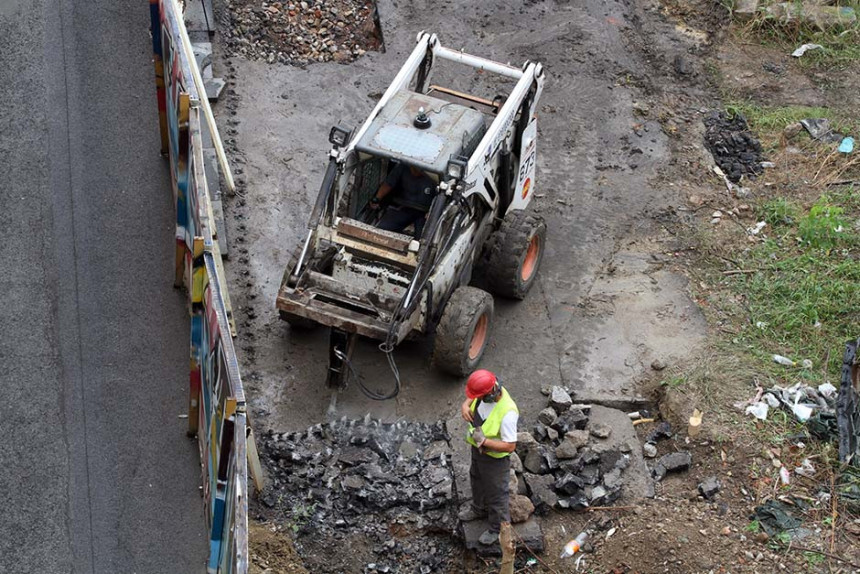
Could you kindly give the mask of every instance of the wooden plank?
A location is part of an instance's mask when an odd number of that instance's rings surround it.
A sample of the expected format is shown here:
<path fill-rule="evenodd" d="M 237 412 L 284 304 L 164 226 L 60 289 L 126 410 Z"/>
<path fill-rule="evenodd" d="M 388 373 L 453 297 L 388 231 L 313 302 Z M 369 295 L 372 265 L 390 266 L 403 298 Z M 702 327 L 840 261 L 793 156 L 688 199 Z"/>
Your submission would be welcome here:
<path fill-rule="evenodd" d="M 248 468 L 256 490 L 258 494 L 262 492 L 265 486 L 263 472 L 256 445 L 254 433 L 249 421 L 247 428 L 247 456 Z"/>
<path fill-rule="evenodd" d="M 384 231 L 362 222 L 347 218 L 342 218 L 338 223 L 336 228 L 338 233 L 343 236 L 353 237 L 372 244 L 396 250 L 401 253 L 407 253 L 409 244 L 413 240 L 402 234 Z"/>
<path fill-rule="evenodd" d="M 405 267 L 414 269 L 417 264 L 417 260 L 416 253 L 410 252 L 403 254 L 359 240 L 344 236 L 329 228 L 323 227 L 319 227 L 318 232 L 319 238 L 341 245 L 354 252 L 358 252 L 366 255 L 370 255 L 382 261 L 399 264 Z"/>
<path fill-rule="evenodd" d="M 508 522 L 502 522 L 500 528 L 500 542 L 502 553 L 502 557 L 500 574 L 514 574 L 515 548 L 511 524 Z"/>

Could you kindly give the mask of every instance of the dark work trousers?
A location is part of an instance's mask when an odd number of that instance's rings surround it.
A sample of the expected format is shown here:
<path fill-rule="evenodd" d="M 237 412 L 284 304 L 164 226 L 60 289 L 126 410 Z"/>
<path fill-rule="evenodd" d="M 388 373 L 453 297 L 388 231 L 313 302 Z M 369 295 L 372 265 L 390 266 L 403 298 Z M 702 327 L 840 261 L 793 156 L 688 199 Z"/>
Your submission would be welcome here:
<path fill-rule="evenodd" d="M 493 532 L 498 532 L 500 528 L 500 522 L 510 522 L 509 506 L 510 456 L 496 458 L 480 453 L 479 449 L 473 446 L 471 452 L 470 480 L 473 498 L 472 503 L 475 510 L 488 515 L 489 529 Z"/>
<path fill-rule="evenodd" d="M 406 206 L 391 205 L 386 210 L 377 226 L 380 229 L 402 233 L 410 224 L 414 224 L 414 238 L 420 238 L 426 219 L 426 212 Z"/>

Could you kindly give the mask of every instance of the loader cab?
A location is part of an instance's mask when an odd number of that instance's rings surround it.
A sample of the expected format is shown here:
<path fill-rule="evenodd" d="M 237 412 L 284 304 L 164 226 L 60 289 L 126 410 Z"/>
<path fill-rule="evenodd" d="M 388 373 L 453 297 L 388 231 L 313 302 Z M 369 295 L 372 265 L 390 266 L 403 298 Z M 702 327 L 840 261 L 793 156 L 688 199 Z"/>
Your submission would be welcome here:
<path fill-rule="evenodd" d="M 438 184 L 444 177 L 449 160 L 453 157 L 468 157 L 475 149 L 486 131 L 486 122 L 483 114 L 466 106 L 455 104 L 430 95 L 403 90 L 394 95 L 379 112 L 358 140 L 351 143 L 348 149 L 351 156 L 346 163 L 355 162 L 355 185 L 350 202 L 350 212 L 355 216 L 361 213 L 389 173 L 399 165 L 416 168 L 424 172 Z"/>

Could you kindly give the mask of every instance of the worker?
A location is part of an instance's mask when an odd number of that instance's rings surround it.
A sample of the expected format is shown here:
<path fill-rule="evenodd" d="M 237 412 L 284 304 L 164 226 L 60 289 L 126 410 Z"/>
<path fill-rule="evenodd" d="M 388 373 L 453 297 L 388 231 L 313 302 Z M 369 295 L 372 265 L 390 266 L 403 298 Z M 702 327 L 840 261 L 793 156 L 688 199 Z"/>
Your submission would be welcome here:
<path fill-rule="evenodd" d="M 377 227 L 381 229 L 401 233 L 412 223 L 414 227 L 414 238 L 420 238 L 426 219 L 426 214 L 433 200 L 437 186 L 436 182 L 425 172 L 415 167 L 399 163 L 389 174 L 370 201 L 370 207 L 375 210 L 380 208 L 381 203 L 390 193 L 392 204 L 385 211 Z"/>
<path fill-rule="evenodd" d="M 472 504 L 458 516 L 463 522 L 484 518 L 488 520 L 489 528 L 480 535 L 479 542 L 485 545 L 492 545 L 498 541 L 501 522 L 510 522 L 509 500 L 510 454 L 516 449 L 518 413 L 517 406 L 497 377 L 490 371 L 481 369 L 472 373 L 468 379 L 465 392 L 467 399 L 461 404 L 461 415 L 469 424 L 466 439 L 471 446 L 470 482 L 472 493 Z"/>

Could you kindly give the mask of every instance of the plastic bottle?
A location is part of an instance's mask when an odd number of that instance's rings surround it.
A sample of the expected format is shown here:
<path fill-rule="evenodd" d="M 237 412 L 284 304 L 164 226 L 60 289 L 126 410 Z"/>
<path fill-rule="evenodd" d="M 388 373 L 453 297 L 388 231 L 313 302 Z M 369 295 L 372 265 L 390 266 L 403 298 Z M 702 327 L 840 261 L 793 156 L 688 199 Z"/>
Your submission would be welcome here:
<path fill-rule="evenodd" d="M 587 532 L 582 532 L 567 543 L 564 548 L 560 556 L 561 559 L 567 558 L 572 556 L 580 550 L 582 546 L 585 542 L 588 536 Z"/>
<path fill-rule="evenodd" d="M 779 364 L 786 366 L 792 366 L 790 367 L 797 366 L 795 362 L 788 358 L 780 355 L 774 354 L 772 357 L 773 361 Z"/>

